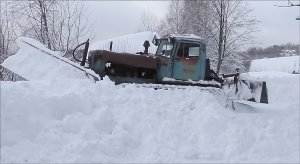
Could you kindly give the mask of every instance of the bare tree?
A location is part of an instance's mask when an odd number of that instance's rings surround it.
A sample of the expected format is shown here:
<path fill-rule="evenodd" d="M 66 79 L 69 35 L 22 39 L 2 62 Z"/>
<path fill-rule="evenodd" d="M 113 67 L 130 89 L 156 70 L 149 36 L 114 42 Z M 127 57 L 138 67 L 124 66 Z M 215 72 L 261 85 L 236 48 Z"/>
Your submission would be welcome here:
<path fill-rule="evenodd" d="M 141 26 L 138 31 L 156 31 L 158 28 L 159 21 L 157 17 L 151 13 L 150 14 L 149 8 L 148 10 L 143 12 L 143 14 L 141 18 Z"/>
<path fill-rule="evenodd" d="M 186 32 L 189 32 L 199 36 L 204 39 L 207 39 L 208 37 L 208 33 L 207 29 L 209 29 L 209 17 L 211 10 L 211 5 L 210 1 L 196 0 L 190 0 L 188 1 L 184 1 L 184 3 L 186 10 L 183 14 L 185 15 L 184 17 L 186 18 L 187 28 Z"/>
<path fill-rule="evenodd" d="M 22 30 L 22 34 L 26 36 L 35 38 L 47 46 L 49 49 L 62 51 L 67 52 L 73 47 L 82 42 L 93 35 L 92 26 L 88 24 L 88 20 L 86 16 L 86 8 L 81 2 L 71 1 L 65 1 L 53 0 L 49 1 L 39 0 L 35 0 L 33 1 L 19 2 L 15 4 L 17 11 L 15 12 L 19 13 L 21 20 L 19 24 Z"/>
<path fill-rule="evenodd" d="M 16 52 L 16 49 L 15 49 L 11 47 L 15 47 L 15 45 L 14 41 L 17 37 L 15 30 L 15 27 L 16 17 L 13 12 L 10 12 L 11 4 L 11 2 L 0 2 L 0 63 L 1 63 L 9 56 Z M 17 76 L 15 74 L 4 68 L 0 65 L 0 80 L 8 80 L 15 81 Z"/>
<path fill-rule="evenodd" d="M 0 20 L 0 53 L 2 58 L 1 62 L 3 61 L 3 57 L 5 57 L 11 54 L 13 50 L 12 50 L 8 47 L 11 47 L 13 43 L 14 39 L 16 39 L 16 34 L 14 26 L 15 24 L 15 17 L 13 13 L 9 12 L 10 4 L 11 3 L 5 2 L 1 2 L 0 13 L 1 13 Z"/>
<path fill-rule="evenodd" d="M 252 10 L 247 7 L 246 3 L 240 0 L 211 0 L 212 6 L 212 11 L 210 19 L 210 28 L 208 28 L 211 37 L 211 41 L 212 49 L 211 53 L 215 54 L 215 59 L 217 64 L 216 72 L 219 73 L 221 69 L 222 64 L 225 64 L 225 67 L 228 66 L 232 68 L 235 67 L 242 66 L 240 61 L 242 58 L 239 53 L 244 46 L 254 43 L 253 38 L 251 34 L 257 30 L 256 26 L 258 22 L 256 19 L 250 16 Z"/>
<path fill-rule="evenodd" d="M 176 0 L 172 0 L 170 3 L 168 11 L 168 14 L 166 15 L 166 19 L 162 21 L 160 26 L 159 29 L 160 29 L 159 33 L 162 35 L 169 34 L 169 33 L 182 34 L 186 32 L 189 28 L 188 20 L 185 16 L 187 15 L 183 14 L 186 12 L 185 8 L 184 1 Z"/>
<path fill-rule="evenodd" d="M 92 27 L 89 23 L 86 14 L 87 9 L 81 2 L 71 1 L 49 0 L 51 1 L 35 0 L 30 1 L 17 1 L 19 2 L 11 1 L 0 1 L 1 14 L 0 17 L 0 56 L 1 54 L 0 63 L 1 63 L 9 56 L 17 52 L 16 51 L 15 39 L 20 36 L 30 37 L 39 41 L 44 44 L 50 49 L 67 53 L 78 44 L 87 40 L 87 38 L 92 39 L 93 35 Z M 13 81 L 17 76 L 8 72 L 4 67 L 0 67 L 0 76 L 1 80 L 6 79 L 10 79 Z"/>

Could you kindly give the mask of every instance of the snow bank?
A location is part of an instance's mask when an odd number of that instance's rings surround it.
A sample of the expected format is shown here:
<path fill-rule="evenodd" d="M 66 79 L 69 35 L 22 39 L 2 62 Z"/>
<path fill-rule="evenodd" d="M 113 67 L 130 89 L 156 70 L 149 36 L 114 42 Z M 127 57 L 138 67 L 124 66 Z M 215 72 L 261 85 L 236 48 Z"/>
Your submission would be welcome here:
<path fill-rule="evenodd" d="M 300 73 L 299 70 L 299 56 L 289 56 L 291 57 L 287 57 L 269 58 L 253 60 L 251 63 L 249 72 L 253 72 L 274 71 L 293 73 Z"/>
<path fill-rule="evenodd" d="M 17 43 L 20 49 L 16 54 L 11 56 L 4 61 L 1 65 L 10 70 L 23 77 L 28 80 L 33 80 L 58 79 L 70 78 L 73 79 L 87 79 L 85 72 L 79 70 L 73 66 L 62 61 L 63 60 L 71 63 L 80 67 L 79 65 L 67 59 L 63 58 L 61 52 L 55 52 L 48 49 L 42 44 L 34 39 L 21 37 L 22 38 L 17 39 Z M 23 42 L 27 42 L 40 49 L 40 50 L 36 49 L 29 45 Z M 57 59 L 46 54 L 45 52 L 53 55 L 60 59 Z"/>
<path fill-rule="evenodd" d="M 112 51 L 117 52 L 126 52 L 135 54 L 135 53 L 144 51 L 144 49 L 143 45 L 145 40 L 147 40 L 150 42 L 150 46 L 148 51 L 153 54 L 157 52 L 156 51 L 157 47 L 153 44 L 152 45 L 152 41 L 155 35 L 158 37 L 158 34 L 154 32 L 147 31 L 145 32 L 130 34 L 126 35 L 105 40 L 92 43 L 91 44 L 89 50 L 109 50 L 110 42 L 113 41 Z"/>
<path fill-rule="evenodd" d="M 49 81 L 1 82 L 1 162 L 6 163 L 14 162 L 19 163 L 74 163 L 123 162 L 130 163 L 134 162 L 179 163 L 204 162 L 231 163 L 244 162 L 248 163 L 257 162 L 279 163 L 299 162 L 299 102 L 294 101 L 288 104 L 283 104 L 279 102 L 268 105 L 262 105 L 258 113 L 237 113 L 230 111 L 219 104 L 215 97 L 208 92 L 203 92 L 192 87 L 185 90 L 156 90 L 149 88 L 137 88 L 131 85 L 125 87 L 117 86 L 106 79 L 96 83 L 91 83 L 87 80 L 61 80 L 55 79 Z M 282 95 L 291 92 L 299 92 L 295 90 L 283 90 Z"/>

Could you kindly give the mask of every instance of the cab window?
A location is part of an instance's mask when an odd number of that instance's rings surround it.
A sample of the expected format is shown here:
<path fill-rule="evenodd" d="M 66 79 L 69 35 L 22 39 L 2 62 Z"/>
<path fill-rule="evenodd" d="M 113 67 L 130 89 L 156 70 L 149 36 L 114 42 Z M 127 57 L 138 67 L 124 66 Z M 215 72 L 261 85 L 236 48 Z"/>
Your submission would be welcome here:
<path fill-rule="evenodd" d="M 200 44 L 190 43 L 180 43 L 177 51 L 177 55 L 175 56 L 186 58 L 194 57 L 198 57 L 200 53 Z"/>
<path fill-rule="evenodd" d="M 167 41 L 169 40 L 161 40 L 161 41 L 157 50 L 156 55 L 159 55 L 169 57 L 171 56 L 173 48 L 173 44 L 169 42 Z"/>

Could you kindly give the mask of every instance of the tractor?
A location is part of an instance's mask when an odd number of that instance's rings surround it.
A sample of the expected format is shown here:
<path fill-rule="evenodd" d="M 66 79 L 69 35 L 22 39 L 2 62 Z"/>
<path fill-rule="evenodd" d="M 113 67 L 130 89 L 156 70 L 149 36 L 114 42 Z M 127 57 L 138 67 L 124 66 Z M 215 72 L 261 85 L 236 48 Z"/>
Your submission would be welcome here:
<path fill-rule="evenodd" d="M 161 38 L 154 37 L 152 43 L 158 47 L 155 54 L 148 53 L 149 42 L 147 39 L 143 44 L 145 48 L 144 52 L 137 52 L 136 54 L 128 53 L 123 53 L 104 50 L 93 50 L 88 52 L 88 40 L 85 44 L 85 48 L 82 60 L 80 65 L 84 66 L 87 58 L 89 68 L 99 75 L 100 79 L 103 79 L 106 75 L 117 84 L 127 83 L 144 84 L 155 84 L 179 86 L 193 86 L 213 88 L 220 88 L 227 91 L 230 87 L 234 94 L 238 94 L 237 99 L 247 100 L 262 103 L 268 103 L 267 89 L 265 81 L 253 81 L 245 79 L 240 79 L 240 73 L 238 68 L 235 73 L 224 75 L 225 74 L 217 75 L 210 67 L 210 61 L 207 57 L 206 50 L 206 44 L 204 40 L 194 35 L 168 35 Z"/>

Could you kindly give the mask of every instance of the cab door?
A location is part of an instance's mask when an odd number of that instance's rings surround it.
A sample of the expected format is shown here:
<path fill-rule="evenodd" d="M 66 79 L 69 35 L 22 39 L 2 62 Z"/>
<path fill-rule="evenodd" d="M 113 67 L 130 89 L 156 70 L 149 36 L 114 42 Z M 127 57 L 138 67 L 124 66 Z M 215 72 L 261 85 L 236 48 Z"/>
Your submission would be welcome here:
<path fill-rule="evenodd" d="M 192 80 L 196 81 L 205 79 L 204 78 L 205 68 L 205 49 L 204 45 L 200 43 L 190 42 L 179 42 L 179 43 L 175 52 L 173 60 L 173 72 L 172 74 L 174 79 L 181 80 Z"/>

